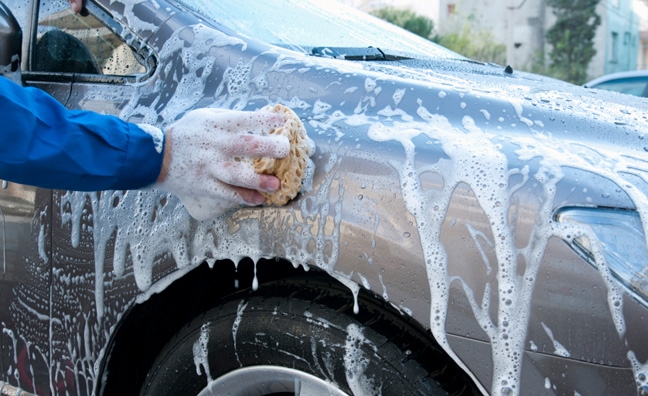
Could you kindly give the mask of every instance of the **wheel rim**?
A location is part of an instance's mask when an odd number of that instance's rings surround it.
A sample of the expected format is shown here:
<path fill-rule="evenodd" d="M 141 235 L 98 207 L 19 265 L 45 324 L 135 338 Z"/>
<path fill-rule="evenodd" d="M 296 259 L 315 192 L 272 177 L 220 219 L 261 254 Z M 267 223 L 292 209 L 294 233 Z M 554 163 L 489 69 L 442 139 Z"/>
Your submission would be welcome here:
<path fill-rule="evenodd" d="M 350 396 L 333 385 L 319 378 L 305 372 L 289 368 L 277 366 L 255 366 L 237 369 L 212 381 L 197 395 L 200 396 L 227 395 L 246 396 L 292 395 L 299 396 L 323 395 L 336 396 Z"/>

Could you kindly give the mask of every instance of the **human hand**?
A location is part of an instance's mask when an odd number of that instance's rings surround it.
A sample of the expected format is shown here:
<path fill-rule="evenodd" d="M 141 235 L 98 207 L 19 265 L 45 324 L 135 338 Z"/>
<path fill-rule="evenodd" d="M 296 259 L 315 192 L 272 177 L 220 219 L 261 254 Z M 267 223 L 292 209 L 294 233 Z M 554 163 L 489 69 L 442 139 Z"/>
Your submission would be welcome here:
<path fill-rule="evenodd" d="M 70 5 L 73 12 L 75 13 L 79 13 L 82 11 L 83 7 L 83 0 L 67 0 Z"/>
<path fill-rule="evenodd" d="M 274 176 L 256 173 L 249 161 L 239 161 L 237 157 L 261 157 L 282 158 L 289 154 L 290 146 L 288 139 L 282 136 L 268 135 L 271 130 L 282 126 L 285 122 L 284 117 L 276 113 L 258 112 L 248 112 L 218 109 L 198 109 L 190 112 L 167 129 L 163 167 L 155 187 L 176 195 L 186 207 L 192 217 L 202 220 L 220 215 L 231 209 L 245 205 L 259 205 L 265 203 L 265 198 L 257 191 L 273 192 L 280 188 L 280 180 Z"/>

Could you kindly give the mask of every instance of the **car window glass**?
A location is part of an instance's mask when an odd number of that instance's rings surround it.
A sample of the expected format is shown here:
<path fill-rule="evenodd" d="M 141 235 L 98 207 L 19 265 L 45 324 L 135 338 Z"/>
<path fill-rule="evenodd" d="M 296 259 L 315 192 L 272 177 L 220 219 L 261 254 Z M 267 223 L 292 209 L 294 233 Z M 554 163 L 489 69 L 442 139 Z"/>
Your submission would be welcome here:
<path fill-rule="evenodd" d="M 614 91 L 637 96 L 643 96 L 646 91 L 646 88 L 648 84 L 648 78 L 636 77 L 638 78 L 625 78 L 619 79 L 603 82 L 592 87 L 593 88 Z"/>
<path fill-rule="evenodd" d="M 338 3 L 325 1 L 315 2 L 295 0 L 272 0 L 263 2 L 232 0 L 215 1 L 211 0 L 178 0 L 183 5 L 211 21 L 242 34 L 271 44 L 309 53 L 313 47 L 377 47 L 389 53 L 425 59 L 436 58 L 461 58 L 461 56 L 433 43 L 428 40 L 352 8 L 341 7 Z"/>
<path fill-rule="evenodd" d="M 145 73 L 146 69 L 135 57 L 132 49 L 104 24 L 97 18 L 91 14 L 84 17 L 76 14 L 71 11 L 69 3 L 65 0 L 40 0 L 37 34 L 37 43 L 35 48 L 32 65 L 34 71 L 40 71 L 64 73 L 81 73 L 115 75 L 131 75 Z"/>

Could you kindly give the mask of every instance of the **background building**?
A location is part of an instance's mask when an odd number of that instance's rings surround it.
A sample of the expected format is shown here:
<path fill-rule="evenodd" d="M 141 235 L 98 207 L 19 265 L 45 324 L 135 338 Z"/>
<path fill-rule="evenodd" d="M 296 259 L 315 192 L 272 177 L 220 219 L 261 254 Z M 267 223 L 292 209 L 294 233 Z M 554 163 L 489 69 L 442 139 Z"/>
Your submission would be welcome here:
<path fill-rule="evenodd" d="M 636 12 L 640 19 L 640 39 L 638 55 L 638 69 L 648 69 L 648 0 L 638 0 L 635 2 Z"/>
<path fill-rule="evenodd" d="M 495 42 L 507 45 L 507 63 L 518 69 L 533 70 L 536 63 L 545 58 L 550 49 L 545 40 L 545 32 L 556 22 L 551 7 L 546 6 L 546 0 L 339 0 L 345 3 L 366 11 L 370 11 L 387 6 L 398 8 L 408 8 L 433 20 L 436 32 L 441 35 L 459 31 L 464 24 L 472 24 L 478 29 L 486 29 L 491 31 Z M 601 0 L 596 9 L 601 21 L 594 39 L 594 45 L 597 51 L 589 66 L 588 73 L 591 78 L 618 71 L 633 70 L 639 68 L 648 68 L 648 0 Z"/>
<path fill-rule="evenodd" d="M 620 71 L 635 70 L 637 66 L 637 60 L 639 52 L 639 17 L 635 11 L 634 0 L 602 0 L 598 8 L 603 22 L 597 32 L 596 43 L 597 55 L 590 66 L 590 70 L 593 77 Z"/>

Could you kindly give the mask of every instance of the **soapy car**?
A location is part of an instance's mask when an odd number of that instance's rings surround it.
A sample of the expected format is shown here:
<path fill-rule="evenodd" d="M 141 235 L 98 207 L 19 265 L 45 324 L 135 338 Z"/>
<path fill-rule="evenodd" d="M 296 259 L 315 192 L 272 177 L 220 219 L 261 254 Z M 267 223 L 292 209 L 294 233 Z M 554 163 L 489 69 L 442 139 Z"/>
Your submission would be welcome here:
<path fill-rule="evenodd" d="M 294 110 L 315 144 L 300 194 L 284 206 L 242 208 L 218 218 L 194 221 L 176 197 L 157 190 L 81 192 L 47 190 L 3 182 L 0 191 L 0 257 L 3 274 L 0 287 L 0 374 L 3 394 L 73 395 L 324 394 L 338 395 L 531 394 L 642 394 L 648 391 L 648 258 L 645 229 L 648 222 L 648 104 L 643 98 L 606 94 L 497 65 L 474 62 L 416 36 L 336 3 L 303 1 L 89 0 L 86 16 L 71 13 L 66 0 L 1 2 L 0 57 L 3 76 L 45 90 L 70 109 L 89 109 L 163 127 L 194 108 L 209 107 L 252 110 L 279 103 Z"/>

